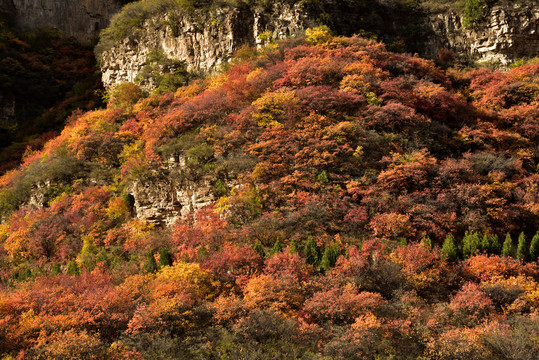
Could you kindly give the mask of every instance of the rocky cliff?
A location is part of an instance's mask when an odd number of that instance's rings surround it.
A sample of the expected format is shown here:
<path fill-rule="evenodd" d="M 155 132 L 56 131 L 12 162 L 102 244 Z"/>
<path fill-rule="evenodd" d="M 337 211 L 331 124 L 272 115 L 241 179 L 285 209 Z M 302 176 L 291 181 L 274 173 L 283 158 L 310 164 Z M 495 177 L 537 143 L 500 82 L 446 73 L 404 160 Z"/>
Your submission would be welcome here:
<path fill-rule="evenodd" d="M 0 13 L 6 14 L 18 27 L 26 29 L 49 28 L 56 28 L 63 32 L 65 35 L 74 37 L 82 41 L 90 40 L 99 34 L 100 30 L 108 26 L 111 17 L 121 9 L 122 3 L 120 0 L 0 0 Z"/>
<path fill-rule="evenodd" d="M 262 41 L 260 34 L 269 33 L 272 38 L 279 39 L 300 33 L 307 27 L 317 23 L 319 15 L 305 9 L 301 2 L 275 2 L 270 9 L 244 7 L 238 8 L 224 8 L 207 12 L 172 12 L 146 21 L 141 32 L 126 37 L 101 54 L 104 85 L 109 86 L 127 81 L 134 82 L 144 65 L 149 54 L 157 51 L 172 59 L 183 60 L 189 70 L 208 72 L 229 59 L 233 52 L 243 45 L 260 45 Z M 416 18 L 414 26 L 422 30 L 413 37 L 422 39 L 418 49 L 423 49 L 424 55 L 434 57 L 440 49 L 445 48 L 479 61 L 493 60 L 505 66 L 516 58 L 537 56 L 539 52 L 539 7 L 531 3 L 503 4 L 491 7 L 483 21 L 472 28 L 463 26 L 462 16 L 453 11 L 426 14 L 421 18 Z M 389 42 L 407 35 L 397 33 L 406 28 L 409 24 L 394 25 L 399 21 L 410 21 L 409 17 L 387 22 L 386 31 L 396 33 L 388 35 L 381 32 L 379 37 Z M 357 19 L 349 22 L 357 27 L 356 32 L 369 26 L 357 13 L 345 14 L 341 11 L 334 14 Z M 386 4 L 389 13 L 393 9 Z M 142 85 L 151 88 L 151 84 Z"/>
<path fill-rule="evenodd" d="M 269 10 L 256 7 L 223 8 L 210 11 L 174 11 L 146 21 L 142 30 L 124 39 L 101 54 L 103 78 L 104 85 L 109 86 L 127 81 L 134 82 L 144 66 L 149 54 L 158 52 L 170 59 L 184 60 L 187 70 L 206 72 L 213 70 L 231 57 L 233 53 L 244 45 L 254 46 L 262 44 L 264 36 L 275 39 L 280 39 L 300 34 L 308 24 L 312 24 L 300 3 L 293 4 L 276 2 Z"/>
<path fill-rule="evenodd" d="M 519 58 L 539 56 L 539 6 L 525 3 L 515 3 L 508 5 L 498 5 L 491 8 L 483 21 L 470 28 L 463 27 L 462 16 L 454 12 L 434 14 L 429 15 L 426 24 L 432 31 L 432 35 L 428 39 L 426 49 L 427 55 L 434 56 L 440 48 L 450 49 L 460 54 L 465 54 L 479 61 L 493 61 L 506 65 Z"/>
<path fill-rule="evenodd" d="M 177 219 L 184 219 L 190 214 L 215 201 L 213 182 L 213 177 L 204 177 L 195 181 L 184 179 L 181 175 L 181 169 L 177 169 L 173 168 L 166 171 L 159 171 L 143 181 L 136 181 L 131 183 L 128 189 L 133 198 L 133 215 L 137 218 L 159 225 L 172 225 Z"/>

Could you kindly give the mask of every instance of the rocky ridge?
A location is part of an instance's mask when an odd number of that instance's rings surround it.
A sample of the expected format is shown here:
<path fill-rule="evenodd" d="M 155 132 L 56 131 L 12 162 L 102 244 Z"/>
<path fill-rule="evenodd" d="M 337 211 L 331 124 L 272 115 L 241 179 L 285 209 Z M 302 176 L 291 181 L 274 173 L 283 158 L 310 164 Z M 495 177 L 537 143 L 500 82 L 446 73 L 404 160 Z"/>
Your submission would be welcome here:
<path fill-rule="evenodd" d="M 124 82 L 134 82 L 142 68 L 149 53 L 158 51 L 170 58 L 184 61 L 188 70 L 207 72 L 218 68 L 220 64 L 229 60 L 234 51 L 244 45 L 262 45 L 263 39 L 260 35 L 268 32 L 273 39 L 280 39 L 299 34 L 308 27 L 316 24 L 316 14 L 311 14 L 299 3 L 276 2 L 269 10 L 245 7 L 237 9 L 224 8 L 208 13 L 187 13 L 163 14 L 164 18 L 157 18 L 146 22 L 142 32 L 123 39 L 101 55 L 103 78 L 103 83 L 108 87 Z M 434 57 L 440 49 L 445 48 L 478 61 L 493 61 L 504 66 L 519 58 L 537 56 L 539 52 L 539 7 L 525 3 L 519 4 L 493 6 L 482 23 L 472 28 L 464 27 L 462 16 L 454 12 L 431 13 L 424 17 L 422 26 L 425 40 L 423 48 L 426 56 Z M 171 21 L 175 22 L 173 27 L 168 25 Z M 146 83 L 142 87 L 151 88 Z"/>
<path fill-rule="evenodd" d="M 309 25 L 314 23 L 308 17 L 300 3 L 293 4 L 276 2 L 269 11 L 257 7 L 223 8 L 210 11 L 174 12 L 146 21 L 143 31 L 128 37 L 101 55 L 103 78 L 103 83 L 108 87 L 124 82 L 134 82 L 144 66 L 147 58 L 153 52 L 160 52 L 168 58 L 185 61 L 187 70 L 206 73 L 212 71 L 231 58 L 232 54 L 244 45 L 253 46 L 261 46 L 264 40 L 262 34 L 274 39 L 281 39 L 299 34 Z M 151 88 L 151 84 L 144 84 L 146 88 Z"/>

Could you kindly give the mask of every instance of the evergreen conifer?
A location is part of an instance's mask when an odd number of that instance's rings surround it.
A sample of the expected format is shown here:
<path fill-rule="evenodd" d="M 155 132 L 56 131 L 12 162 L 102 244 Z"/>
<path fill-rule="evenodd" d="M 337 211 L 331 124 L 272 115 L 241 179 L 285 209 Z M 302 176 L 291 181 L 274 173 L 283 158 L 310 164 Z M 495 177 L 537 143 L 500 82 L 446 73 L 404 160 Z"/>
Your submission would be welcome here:
<path fill-rule="evenodd" d="M 510 233 L 507 233 L 507 234 L 504 241 L 502 250 L 501 255 L 507 257 L 512 257 L 513 255 L 513 241 L 511 236 Z"/>
<path fill-rule="evenodd" d="M 530 249 L 529 254 L 530 252 L 530 260 L 533 261 L 537 261 L 539 257 L 539 230 L 538 230 L 531 240 Z"/>
<path fill-rule="evenodd" d="M 463 239 L 463 241 L 462 250 L 464 258 L 472 256 L 475 252 L 481 248 L 481 240 L 479 236 L 476 232 L 471 232 L 467 231 Z"/>
<path fill-rule="evenodd" d="M 304 255 L 307 263 L 313 265 L 317 266 L 320 260 L 320 251 L 316 242 L 313 237 L 309 236 L 309 237 L 305 245 L 304 251 Z"/>
<path fill-rule="evenodd" d="M 150 249 L 146 254 L 145 256 L 144 267 L 145 272 L 150 273 L 155 273 L 158 269 L 153 253 Z"/>
<path fill-rule="evenodd" d="M 279 239 L 277 239 L 274 244 L 273 248 L 271 250 L 270 255 L 273 255 L 279 252 L 282 252 L 283 249 L 281 243 Z"/>
<path fill-rule="evenodd" d="M 454 238 L 452 234 L 449 233 L 446 237 L 443 245 L 441 251 L 442 256 L 446 258 L 447 260 L 452 261 L 456 261 L 458 258 L 458 249 L 455 238 Z"/>
<path fill-rule="evenodd" d="M 321 267 L 326 271 L 328 271 L 335 266 L 337 260 L 341 253 L 340 245 L 336 244 L 332 244 L 332 245 L 327 246 L 323 254 L 321 261 Z"/>
<path fill-rule="evenodd" d="M 253 250 L 259 254 L 262 259 L 264 259 L 266 256 L 264 249 L 260 241 L 256 241 L 255 246 L 254 244 Z"/>
<path fill-rule="evenodd" d="M 289 251 L 291 254 L 298 253 L 299 251 L 299 245 L 295 239 L 293 239 L 292 241 L 291 239 Z"/>
<path fill-rule="evenodd" d="M 481 250 L 491 254 L 499 254 L 501 249 L 501 245 L 500 245 L 498 236 L 496 235 L 484 234 L 484 235 L 481 241 L 481 247 L 480 245 Z"/>
<path fill-rule="evenodd" d="M 526 261 L 528 252 L 528 250 L 526 246 L 526 238 L 524 232 L 521 232 L 518 238 L 517 253 L 517 259 L 520 261 Z"/>
<path fill-rule="evenodd" d="M 432 249 L 432 241 L 428 235 L 427 235 L 421 239 L 421 242 L 422 244 L 430 249 Z"/>

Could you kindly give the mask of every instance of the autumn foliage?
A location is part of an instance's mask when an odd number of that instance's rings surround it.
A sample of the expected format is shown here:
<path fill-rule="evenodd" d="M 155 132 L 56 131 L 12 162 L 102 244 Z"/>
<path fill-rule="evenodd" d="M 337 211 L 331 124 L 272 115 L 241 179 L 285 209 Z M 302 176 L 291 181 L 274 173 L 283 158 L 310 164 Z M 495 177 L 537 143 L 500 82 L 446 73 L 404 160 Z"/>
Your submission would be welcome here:
<path fill-rule="evenodd" d="M 222 74 L 193 81 L 176 91 L 145 96 L 133 85 L 123 85 L 105 109 L 73 114 L 62 133 L 45 144 L 43 150 L 27 154 L 21 166 L 0 178 L 0 355 L 10 358 L 70 358 L 96 359 L 193 358 L 367 359 L 378 358 L 487 359 L 538 358 L 539 269 L 537 263 L 539 219 L 539 109 L 539 65 L 527 65 L 505 72 L 437 68 L 432 61 L 387 51 L 383 44 L 359 37 L 332 37 L 328 35 L 284 41 L 234 61 Z M 136 214 L 145 203 L 132 188 L 139 186 L 170 188 L 194 183 L 212 187 L 213 202 L 199 210 L 184 211 L 170 222 Z"/>

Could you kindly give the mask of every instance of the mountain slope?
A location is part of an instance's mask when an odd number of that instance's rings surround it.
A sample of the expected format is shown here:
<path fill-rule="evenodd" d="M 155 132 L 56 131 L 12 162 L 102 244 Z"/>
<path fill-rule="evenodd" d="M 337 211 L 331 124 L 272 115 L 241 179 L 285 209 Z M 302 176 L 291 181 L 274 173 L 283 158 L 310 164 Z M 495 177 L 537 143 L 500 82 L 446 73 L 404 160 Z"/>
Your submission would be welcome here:
<path fill-rule="evenodd" d="M 487 358 L 536 357 L 538 289 L 539 223 L 538 128 L 539 65 L 529 64 L 506 73 L 440 67 L 419 57 L 388 52 L 382 44 L 358 37 L 331 37 L 322 27 L 308 30 L 305 38 L 276 43 L 258 51 L 243 49 L 226 72 L 171 91 L 145 96 L 138 86 L 129 83 L 113 90 L 107 109 L 73 115 L 60 136 L 48 142 L 42 151 L 29 154 L 20 169 L 1 177 L 0 207 L 4 221 L 1 227 L 0 353 L 38 358 L 77 356 L 84 358 L 371 358 L 378 356 L 401 358 Z"/>

